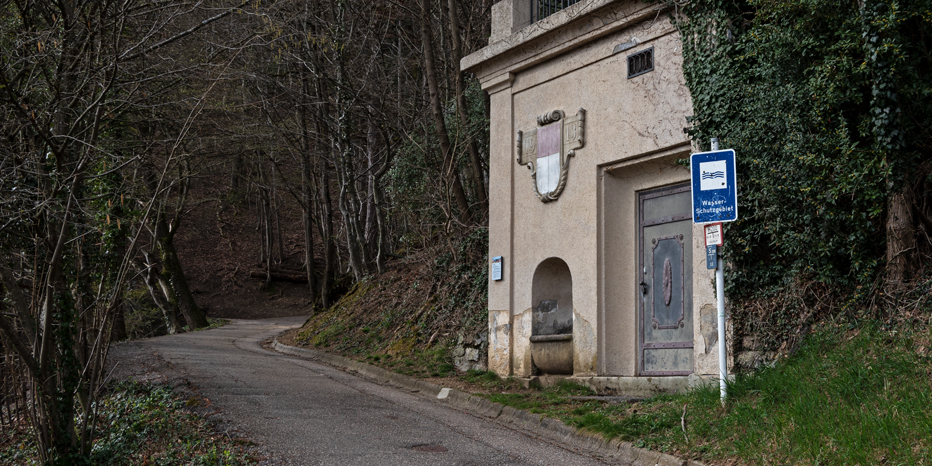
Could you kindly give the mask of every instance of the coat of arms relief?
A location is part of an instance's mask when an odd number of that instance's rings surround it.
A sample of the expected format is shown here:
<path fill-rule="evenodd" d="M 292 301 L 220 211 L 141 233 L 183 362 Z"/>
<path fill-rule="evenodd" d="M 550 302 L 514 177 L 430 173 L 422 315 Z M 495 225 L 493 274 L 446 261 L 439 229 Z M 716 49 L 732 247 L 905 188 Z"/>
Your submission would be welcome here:
<path fill-rule="evenodd" d="M 575 116 L 565 117 L 563 110 L 554 110 L 537 117 L 538 128 L 517 132 L 517 162 L 528 167 L 531 171 L 532 185 L 535 193 L 540 200 L 545 203 L 557 200 L 563 191 L 567 181 L 570 157 L 575 156 L 575 151 L 584 147 L 584 133 L 585 109 L 579 109 Z"/>

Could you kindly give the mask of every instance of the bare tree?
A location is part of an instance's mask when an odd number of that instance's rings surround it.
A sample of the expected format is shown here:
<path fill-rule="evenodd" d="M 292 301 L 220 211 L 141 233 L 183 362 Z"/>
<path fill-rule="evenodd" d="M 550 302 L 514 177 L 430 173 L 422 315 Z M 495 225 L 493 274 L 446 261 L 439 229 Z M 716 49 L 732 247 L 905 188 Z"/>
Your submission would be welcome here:
<path fill-rule="evenodd" d="M 12 349 L 13 366 L 22 371 L 12 394 L 21 400 L 16 415 L 28 417 L 35 429 L 42 464 L 72 464 L 89 455 L 96 425 L 94 400 L 101 384 L 114 315 L 120 303 L 130 264 L 143 228 L 153 217 L 153 199 L 143 203 L 144 208 L 135 213 L 123 209 L 132 192 L 121 176 L 140 160 L 132 151 L 122 151 L 128 129 L 121 117 L 144 99 L 153 70 L 150 57 L 154 52 L 194 35 L 202 28 L 231 14 L 234 9 L 204 10 L 200 2 L 167 4 L 138 0 L 1 3 L 0 10 L 10 13 L 0 24 L 0 147 L 0 175 L 4 188 L 0 197 L 0 234 L 2 293 L 10 309 L 0 313 L 0 333 L 4 348 Z M 194 13 L 199 20 L 181 29 L 174 27 Z"/>

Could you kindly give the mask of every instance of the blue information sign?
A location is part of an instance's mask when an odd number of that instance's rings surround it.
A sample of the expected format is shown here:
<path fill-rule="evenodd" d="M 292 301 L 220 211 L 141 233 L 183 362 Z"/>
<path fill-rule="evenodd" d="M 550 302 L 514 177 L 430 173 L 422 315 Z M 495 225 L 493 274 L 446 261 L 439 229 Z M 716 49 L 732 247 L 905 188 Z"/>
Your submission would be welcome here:
<path fill-rule="evenodd" d="M 502 280 L 502 272 L 503 260 L 502 256 L 496 256 L 492 258 L 492 279 L 496 281 Z"/>
<path fill-rule="evenodd" d="M 738 216 L 737 192 L 734 150 L 729 149 L 691 154 L 690 158 L 692 194 L 692 209 L 693 223 L 728 222 L 735 221 Z"/>

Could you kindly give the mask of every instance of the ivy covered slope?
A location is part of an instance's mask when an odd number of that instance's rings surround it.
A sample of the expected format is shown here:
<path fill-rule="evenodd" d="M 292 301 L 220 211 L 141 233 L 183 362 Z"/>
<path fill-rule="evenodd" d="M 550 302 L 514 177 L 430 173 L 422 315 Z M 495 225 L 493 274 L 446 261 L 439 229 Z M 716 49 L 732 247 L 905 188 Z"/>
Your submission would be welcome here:
<path fill-rule="evenodd" d="M 740 220 L 728 226 L 725 254 L 730 265 L 727 294 L 735 302 L 734 316 L 740 333 L 755 334 L 771 345 L 793 343 L 811 322 L 827 313 L 854 316 L 866 309 L 886 318 L 928 319 L 929 310 L 892 312 L 901 300 L 929 282 L 932 225 L 932 0 L 898 2 L 881 0 L 712 0 L 679 5 L 676 17 L 683 37 L 685 78 L 693 97 L 694 113 L 688 131 L 706 149 L 711 136 L 720 138 L 722 148 L 735 148 L 738 159 Z"/>

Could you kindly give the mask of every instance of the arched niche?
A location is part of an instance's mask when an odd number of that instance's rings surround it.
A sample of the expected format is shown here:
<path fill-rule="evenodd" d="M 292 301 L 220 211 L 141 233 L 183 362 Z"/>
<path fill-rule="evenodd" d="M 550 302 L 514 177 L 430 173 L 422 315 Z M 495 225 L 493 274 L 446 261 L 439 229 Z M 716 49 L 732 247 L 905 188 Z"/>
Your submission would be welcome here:
<path fill-rule="evenodd" d="M 537 267 L 534 274 L 532 285 L 532 336 L 573 334 L 573 304 L 572 281 L 570 270 L 566 263 L 560 258 L 552 257 L 541 262 Z"/>
<path fill-rule="evenodd" d="M 572 280 L 570 271 L 564 260 L 557 258 L 549 258 L 540 263 L 535 271 L 532 284 L 532 334 L 530 338 L 530 348 L 534 370 L 544 374 L 573 374 L 573 313 Z"/>

